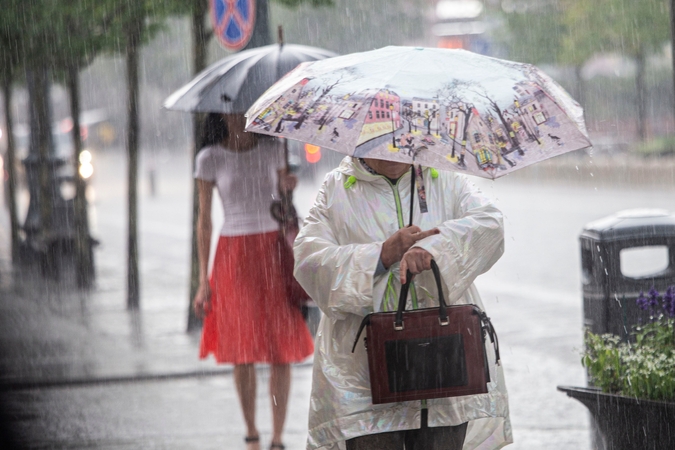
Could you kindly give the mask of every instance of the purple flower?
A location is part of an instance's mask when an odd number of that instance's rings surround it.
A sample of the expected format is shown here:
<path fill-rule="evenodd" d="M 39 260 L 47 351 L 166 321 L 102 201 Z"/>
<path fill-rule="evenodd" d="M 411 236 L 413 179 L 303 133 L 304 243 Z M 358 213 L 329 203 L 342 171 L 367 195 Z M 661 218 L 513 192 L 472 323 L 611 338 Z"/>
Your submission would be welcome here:
<path fill-rule="evenodd" d="M 643 310 L 647 310 L 649 307 L 649 300 L 644 296 L 644 292 L 642 291 L 641 291 L 636 301 L 637 306 L 638 306 Z"/>
<path fill-rule="evenodd" d="M 675 286 L 669 286 L 663 296 L 663 308 L 668 315 L 672 317 L 675 316 Z"/>
<path fill-rule="evenodd" d="M 648 303 L 650 307 L 650 308 L 655 309 L 658 305 L 659 304 L 658 300 L 659 294 L 658 289 L 657 291 L 653 285 L 652 287 L 648 292 L 649 296 Z"/>

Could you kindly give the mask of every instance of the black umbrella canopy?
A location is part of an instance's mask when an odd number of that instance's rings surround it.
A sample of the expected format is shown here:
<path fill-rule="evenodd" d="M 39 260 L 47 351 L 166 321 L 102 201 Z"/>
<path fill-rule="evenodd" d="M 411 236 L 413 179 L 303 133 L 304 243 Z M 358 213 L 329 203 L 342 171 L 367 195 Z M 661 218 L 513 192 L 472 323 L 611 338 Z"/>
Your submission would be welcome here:
<path fill-rule="evenodd" d="M 270 86 L 302 62 L 318 60 L 338 56 L 333 52 L 319 48 L 293 44 L 273 44 L 236 53 L 214 63 L 166 99 L 163 106 L 168 109 L 190 112 L 244 113 Z"/>

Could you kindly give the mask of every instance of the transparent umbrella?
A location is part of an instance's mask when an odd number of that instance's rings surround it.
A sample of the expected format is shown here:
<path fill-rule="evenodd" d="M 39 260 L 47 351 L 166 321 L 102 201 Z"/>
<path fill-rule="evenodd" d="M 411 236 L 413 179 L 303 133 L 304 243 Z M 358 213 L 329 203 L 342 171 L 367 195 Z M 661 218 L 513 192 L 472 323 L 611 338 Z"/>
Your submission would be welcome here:
<path fill-rule="evenodd" d="M 163 105 L 166 109 L 193 112 L 244 113 L 250 105 L 272 85 L 283 76 L 302 62 L 317 60 L 337 56 L 332 52 L 324 49 L 301 45 L 279 43 L 247 50 L 233 54 L 211 65 L 198 75 L 191 81 L 176 91 L 166 99 Z"/>

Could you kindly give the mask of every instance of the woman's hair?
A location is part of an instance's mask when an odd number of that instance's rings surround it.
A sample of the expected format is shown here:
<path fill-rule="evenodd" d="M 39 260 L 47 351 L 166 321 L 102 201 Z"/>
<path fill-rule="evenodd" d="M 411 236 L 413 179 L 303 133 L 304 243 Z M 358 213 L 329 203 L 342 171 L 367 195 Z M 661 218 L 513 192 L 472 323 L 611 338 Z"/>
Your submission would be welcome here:
<path fill-rule="evenodd" d="M 221 113 L 209 113 L 206 118 L 204 124 L 200 148 L 222 143 L 229 135 L 229 130 Z"/>

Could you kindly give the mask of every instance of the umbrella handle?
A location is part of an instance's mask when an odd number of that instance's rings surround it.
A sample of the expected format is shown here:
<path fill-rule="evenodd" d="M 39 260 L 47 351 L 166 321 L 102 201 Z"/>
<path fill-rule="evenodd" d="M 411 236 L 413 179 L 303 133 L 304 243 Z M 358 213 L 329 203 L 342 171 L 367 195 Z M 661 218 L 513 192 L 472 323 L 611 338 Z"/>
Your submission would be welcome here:
<path fill-rule="evenodd" d="M 413 214 L 414 209 L 415 187 L 415 179 L 416 175 L 415 171 L 414 162 L 411 166 L 411 188 L 410 213 L 409 226 L 413 226 Z"/>
<path fill-rule="evenodd" d="M 283 138 L 284 142 L 284 157 L 285 169 L 288 174 L 289 171 L 289 155 L 288 140 L 287 138 Z"/>

